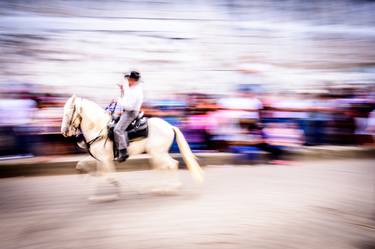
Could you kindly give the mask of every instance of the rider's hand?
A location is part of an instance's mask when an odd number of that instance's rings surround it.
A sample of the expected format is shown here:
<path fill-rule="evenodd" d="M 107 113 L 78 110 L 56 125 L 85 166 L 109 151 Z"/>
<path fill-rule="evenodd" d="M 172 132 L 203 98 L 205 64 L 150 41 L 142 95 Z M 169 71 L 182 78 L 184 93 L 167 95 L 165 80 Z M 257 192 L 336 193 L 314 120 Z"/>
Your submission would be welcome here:
<path fill-rule="evenodd" d="M 123 84 L 117 84 L 117 85 L 120 89 L 122 92 L 124 88 L 123 89 Z"/>
<path fill-rule="evenodd" d="M 120 89 L 121 93 L 121 96 L 125 95 L 124 94 L 124 88 L 123 84 L 117 84 Z"/>

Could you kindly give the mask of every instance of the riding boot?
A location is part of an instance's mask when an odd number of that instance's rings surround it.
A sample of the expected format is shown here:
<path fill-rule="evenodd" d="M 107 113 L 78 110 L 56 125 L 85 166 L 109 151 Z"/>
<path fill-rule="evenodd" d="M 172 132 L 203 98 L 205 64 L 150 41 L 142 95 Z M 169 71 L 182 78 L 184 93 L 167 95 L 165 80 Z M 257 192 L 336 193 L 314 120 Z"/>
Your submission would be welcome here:
<path fill-rule="evenodd" d="M 127 149 L 121 149 L 123 150 L 118 150 L 118 156 L 115 160 L 119 162 L 123 162 L 124 161 L 129 157 Z"/>

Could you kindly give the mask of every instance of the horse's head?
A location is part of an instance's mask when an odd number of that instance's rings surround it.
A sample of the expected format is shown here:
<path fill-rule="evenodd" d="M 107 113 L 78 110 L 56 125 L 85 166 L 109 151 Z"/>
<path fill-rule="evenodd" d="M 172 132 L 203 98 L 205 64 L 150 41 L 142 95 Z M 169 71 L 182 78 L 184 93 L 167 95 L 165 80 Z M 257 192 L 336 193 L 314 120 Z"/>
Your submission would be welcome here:
<path fill-rule="evenodd" d="M 82 103 L 82 99 L 78 98 L 74 95 L 68 99 L 64 106 L 64 110 L 62 122 L 61 127 L 61 132 L 63 136 L 67 137 L 72 136 L 76 134 L 81 122 Z"/>

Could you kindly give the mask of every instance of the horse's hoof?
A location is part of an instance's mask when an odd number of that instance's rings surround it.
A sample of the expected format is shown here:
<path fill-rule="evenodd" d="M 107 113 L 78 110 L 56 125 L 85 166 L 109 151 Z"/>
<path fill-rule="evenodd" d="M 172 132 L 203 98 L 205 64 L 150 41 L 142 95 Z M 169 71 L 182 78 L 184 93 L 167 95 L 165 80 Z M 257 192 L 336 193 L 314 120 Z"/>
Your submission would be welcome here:
<path fill-rule="evenodd" d="M 177 195 L 177 190 L 165 189 L 154 189 L 150 191 L 152 192 L 151 193 L 155 195 L 164 196 L 172 196 Z"/>
<path fill-rule="evenodd" d="M 108 195 L 93 195 L 88 198 L 89 201 L 94 202 L 110 202 L 119 200 L 120 198 L 119 194 L 110 194 Z"/>
<path fill-rule="evenodd" d="M 86 174 L 88 172 L 86 168 L 84 166 L 78 165 L 77 164 L 76 169 L 79 175 L 80 174 Z"/>
<path fill-rule="evenodd" d="M 120 187 L 120 184 L 118 180 L 114 178 L 108 178 L 108 182 L 115 187 Z"/>
<path fill-rule="evenodd" d="M 78 174 L 83 175 L 81 174 L 85 174 L 88 172 L 80 168 L 76 168 Z"/>
<path fill-rule="evenodd" d="M 180 185 L 173 185 L 161 187 L 155 188 L 150 191 L 154 194 L 161 195 L 176 195 L 181 188 L 182 186 L 182 184 L 178 184 Z"/>

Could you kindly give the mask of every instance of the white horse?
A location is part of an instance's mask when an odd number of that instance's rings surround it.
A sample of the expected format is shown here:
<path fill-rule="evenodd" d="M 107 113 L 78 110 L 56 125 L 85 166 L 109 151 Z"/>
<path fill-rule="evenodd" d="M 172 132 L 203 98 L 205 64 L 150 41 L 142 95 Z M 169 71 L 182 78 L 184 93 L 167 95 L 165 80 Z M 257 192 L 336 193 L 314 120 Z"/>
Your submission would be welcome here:
<path fill-rule="evenodd" d="M 79 98 L 74 95 L 65 102 L 63 118 L 61 128 L 61 133 L 66 137 L 76 135 L 77 131 L 80 129 L 84 136 L 86 141 L 90 144 L 89 149 L 90 154 L 98 161 L 98 173 L 103 176 L 113 184 L 118 186 L 116 178 L 111 174 L 115 172 L 113 148 L 113 141 L 109 140 L 107 136 L 108 132 L 107 125 L 111 118 L 109 114 L 98 105 L 90 100 Z M 194 179 L 200 182 L 203 182 L 203 172 L 189 146 L 180 129 L 159 118 L 148 118 L 148 124 L 149 130 L 148 137 L 130 142 L 128 150 L 130 156 L 147 152 L 150 156 L 150 162 L 154 169 L 172 172 L 178 171 L 178 161 L 174 160 L 168 153 L 175 137 L 183 159 Z"/>

